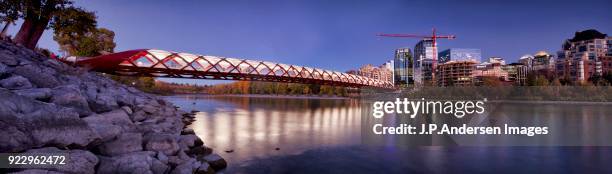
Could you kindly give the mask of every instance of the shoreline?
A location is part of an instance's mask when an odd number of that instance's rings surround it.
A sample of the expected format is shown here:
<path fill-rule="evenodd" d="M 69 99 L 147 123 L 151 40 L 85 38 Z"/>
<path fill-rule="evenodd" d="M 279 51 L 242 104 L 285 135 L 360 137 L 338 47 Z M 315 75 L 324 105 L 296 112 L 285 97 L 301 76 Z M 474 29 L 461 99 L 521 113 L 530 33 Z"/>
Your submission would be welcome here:
<path fill-rule="evenodd" d="M 182 96 L 198 96 L 219 97 L 242 97 L 263 98 L 274 98 L 293 99 L 319 99 L 336 100 L 351 99 L 351 97 L 328 96 L 319 96 L 297 95 L 282 95 L 262 94 L 177 94 L 173 95 L 165 95 L 161 97 Z"/>

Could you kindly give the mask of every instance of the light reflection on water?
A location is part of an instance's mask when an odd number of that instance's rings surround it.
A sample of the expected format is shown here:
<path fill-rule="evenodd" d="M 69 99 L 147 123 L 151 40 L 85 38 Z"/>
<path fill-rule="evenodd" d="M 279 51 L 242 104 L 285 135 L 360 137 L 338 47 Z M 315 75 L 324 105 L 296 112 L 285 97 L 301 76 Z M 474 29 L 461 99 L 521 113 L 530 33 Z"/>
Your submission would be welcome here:
<path fill-rule="evenodd" d="M 258 97 L 254 98 L 238 96 L 227 97 L 211 96 L 174 96 L 167 99 L 183 109 L 201 111 L 196 114 L 196 120 L 192 126 L 197 135 L 203 138 L 206 145 L 211 147 L 232 163 L 238 163 L 257 158 L 263 158 L 276 155 L 297 154 L 301 153 L 305 150 L 314 148 L 356 144 L 360 143 L 360 110 L 358 101 L 346 99 L 315 99 L 293 98 L 264 98 Z M 234 149 L 233 153 L 221 152 Z"/>
<path fill-rule="evenodd" d="M 228 173 L 411 173 L 475 173 L 605 173 L 612 172 L 612 168 L 606 163 L 612 160 L 612 149 L 608 146 L 600 147 L 417 147 L 406 149 L 399 149 L 391 147 L 380 147 L 376 148 L 361 146 L 361 111 L 358 100 L 350 99 L 320 99 L 231 96 L 182 95 L 167 97 L 167 100 L 187 111 L 198 110 L 197 119 L 193 124 L 194 131 L 204 140 L 206 145 L 211 147 L 229 162 Z M 569 105 L 539 105 L 535 107 L 524 107 L 520 105 L 506 105 L 495 111 L 516 121 L 527 122 L 544 123 L 561 128 L 573 129 L 579 134 L 596 128 L 600 132 L 610 129 L 609 106 L 592 106 L 568 108 Z M 593 136 L 578 136 L 584 141 L 606 138 Z M 535 119 L 529 115 L 539 115 Z M 546 138 L 564 138 L 555 136 Z M 226 154 L 225 150 L 234 150 Z"/>

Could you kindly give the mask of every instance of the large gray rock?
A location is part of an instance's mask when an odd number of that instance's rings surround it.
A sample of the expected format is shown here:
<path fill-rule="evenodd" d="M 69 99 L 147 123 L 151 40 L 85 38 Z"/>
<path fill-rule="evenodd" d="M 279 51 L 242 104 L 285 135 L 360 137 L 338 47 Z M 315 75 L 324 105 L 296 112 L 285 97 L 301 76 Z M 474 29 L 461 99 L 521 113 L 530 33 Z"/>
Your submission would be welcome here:
<path fill-rule="evenodd" d="M 201 166 L 201 162 L 198 161 L 194 159 L 191 159 L 179 165 L 174 168 L 175 169 L 171 171 L 171 174 L 191 174 Z"/>
<path fill-rule="evenodd" d="M 184 125 L 182 122 L 180 117 L 162 117 L 154 115 L 151 115 L 141 122 L 143 123 L 139 125 L 138 129 L 142 132 L 146 134 L 147 133 L 174 133 L 179 132 L 183 129 Z M 139 113 L 140 112 L 137 112 L 132 115 L 135 115 Z"/>
<path fill-rule="evenodd" d="M 15 54 L 10 51 L 6 50 L 0 50 L 0 63 L 2 63 L 9 66 L 14 66 L 18 64 L 18 62 L 16 58 Z"/>
<path fill-rule="evenodd" d="M 8 90 L 0 88 L 0 152 L 16 152 L 45 145 L 62 146 L 72 146 L 83 147 L 100 138 L 88 125 L 87 123 L 80 119 L 77 113 L 68 109 L 51 104 L 41 102 L 23 96 L 17 95 Z"/>
<path fill-rule="evenodd" d="M 142 149 L 142 134 L 140 133 L 124 133 L 120 135 L 115 139 L 111 141 L 106 142 L 99 146 L 99 150 L 101 154 L 109 156 L 114 156 L 143 150 Z"/>
<path fill-rule="evenodd" d="M 177 135 L 168 134 L 162 133 L 150 133 L 145 136 L 145 150 L 165 153 L 163 154 L 168 155 L 174 155 L 178 152 L 180 148 L 177 141 L 178 137 Z"/>
<path fill-rule="evenodd" d="M 95 167 L 99 161 L 96 155 L 88 151 L 80 150 L 61 150 L 54 147 L 48 147 L 46 148 L 37 149 L 33 149 L 26 151 L 29 153 L 52 153 L 65 154 L 67 155 L 66 164 L 64 165 L 55 165 L 50 168 L 46 168 L 46 170 L 56 171 L 61 172 L 67 173 L 82 174 L 91 174 L 95 173 Z"/>
<path fill-rule="evenodd" d="M 32 88 L 32 85 L 29 80 L 21 76 L 16 75 L 2 80 L 0 80 L 0 86 L 4 88 L 11 89 L 27 89 Z"/>
<path fill-rule="evenodd" d="M 81 116 L 89 115 L 91 112 L 89 105 L 86 98 L 82 94 L 77 86 L 73 85 L 67 85 L 65 86 L 61 86 L 54 88 L 53 87 L 51 102 L 56 104 L 62 106 L 74 109 Z"/>
<path fill-rule="evenodd" d="M 5 74 L 9 73 L 9 67 L 2 63 L 0 63 L 0 76 L 1 76 Z"/>
<path fill-rule="evenodd" d="M 84 82 L 81 86 L 84 92 L 87 97 L 88 104 L 93 111 L 97 113 L 106 112 L 115 109 L 119 107 L 118 103 L 117 103 L 115 95 L 126 95 L 124 94 L 118 93 L 114 90 L 109 89 L 106 85 L 101 85 L 96 83 L 90 82 Z"/>
<path fill-rule="evenodd" d="M 61 84 L 60 83 L 55 77 L 56 73 L 53 69 L 48 67 L 38 66 L 34 64 L 28 64 L 26 65 L 18 66 L 14 68 L 14 73 L 22 76 L 26 78 L 31 82 L 38 87 L 49 88 L 53 88 Z"/>
<path fill-rule="evenodd" d="M 48 101 L 51 97 L 51 89 L 47 88 L 30 88 L 32 89 L 13 90 L 13 92 L 19 95 L 28 97 L 34 99 L 44 101 Z"/>
<path fill-rule="evenodd" d="M 227 163 L 222 157 L 215 153 L 208 155 L 203 158 L 206 162 L 208 162 L 213 169 L 218 171 L 219 170 L 223 169 L 227 167 Z"/>
<path fill-rule="evenodd" d="M 123 109 L 118 109 L 112 111 L 100 114 L 93 114 L 90 116 L 83 118 L 83 119 L 100 137 L 102 141 L 108 141 L 113 139 L 120 134 L 124 132 L 136 132 L 137 128 Z"/>
<path fill-rule="evenodd" d="M 153 164 L 161 164 L 153 161 L 158 160 L 152 157 L 155 153 L 144 151 L 139 152 L 135 152 L 111 157 L 100 157 L 100 164 L 97 173 L 100 174 L 128 173 L 149 174 L 154 173 L 152 169 L 159 170 L 157 167 L 154 167 Z"/>
<path fill-rule="evenodd" d="M 195 174 L 211 174 L 215 173 L 214 169 L 207 163 L 206 162 L 202 162 L 200 166 L 196 169 Z"/>

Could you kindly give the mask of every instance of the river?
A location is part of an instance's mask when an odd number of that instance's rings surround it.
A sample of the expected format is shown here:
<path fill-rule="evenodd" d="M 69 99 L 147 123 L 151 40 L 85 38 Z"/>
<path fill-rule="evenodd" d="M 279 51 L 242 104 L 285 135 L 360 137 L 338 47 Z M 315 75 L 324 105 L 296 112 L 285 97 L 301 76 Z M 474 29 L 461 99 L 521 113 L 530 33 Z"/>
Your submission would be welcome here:
<path fill-rule="evenodd" d="M 608 164 L 612 159 L 612 146 L 578 146 L 574 145 L 554 146 L 456 146 L 452 147 L 430 146 L 421 146 L 405 148 L 398 148 L 394 146 L 365 146 L 361 140 L 361 112 L 359 99 L 261 96 L 221 96 L 199 95 L 178 95 L 165 98 L 186 111 L 197 110 L 196 119 L 192 126 L 197 135 L 203 138 L 204 142 L 227 160 L 229 165 L 225 173 L 468 173 L 612 173 L 612 166 Z M 554 127 L 563 128 L 595 129 L 606 134 L 583 138 L 588 140 L 602 138 L 611 130 L 612 116 L 612 105 L 583 104 L 535 104 L 528 104 L 537 109 L 538 115 L 544 115 L 544 122 L 555 122 Z M 507 115 L 520 115 L 527 117 L 535 112 L 521 106 L 501 108 L 497 112 Z"/>

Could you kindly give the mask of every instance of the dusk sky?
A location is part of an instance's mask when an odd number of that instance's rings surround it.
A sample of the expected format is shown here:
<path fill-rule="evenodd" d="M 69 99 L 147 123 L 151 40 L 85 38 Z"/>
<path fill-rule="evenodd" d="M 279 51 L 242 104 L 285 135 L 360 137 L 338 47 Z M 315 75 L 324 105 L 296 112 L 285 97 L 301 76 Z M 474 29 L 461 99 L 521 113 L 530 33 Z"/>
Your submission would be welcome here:
<path fill-rule="evenodd" d="M 500 56 L 511 62 L 516 61 L 521 55 L 534 53 L 540 49 L 554 54 L 559 48 L 564 39 L 571 38 L 576 31 L 593 28 L 608 34 L 612 34 L 612 1 L 545 1 L 527 0 L 505 1 L 328 1 L 248 1 L 116 1 L 77 1 L 76 5 L 97 13 L 99 26 L 113 30 L 116 34 L 117 51 L 144 48 L 151 48 L 199 54 L 262 60 L 315 67 L 340 71 L 355 69 L 364 64 L 372 64 L 379 65 L 392 58 L 394 49 L 402 47 L 413 48 L 418 39 L 382 38 L 374 36 L 378 33 L 396 33 L 431 34 L 431 27 L 436 27 L 440 34 L 453 34 L 458 37 L 454 40 L 443 40 L 439 42 L 439 50 L 450 48 L 478 48 L 482 50 L 483 59 L 493 56 Z M 38 45 L 58 52 L 57 44 L 52 39 L 52 31 L 47 31 Z M 19 28 L 15 26 L 11 29 L 13 33 Z M 210 83 L 200 79 L 198 83 Z M 178 82 L 185 82 L 185 80 L 172 80 Z"/>

